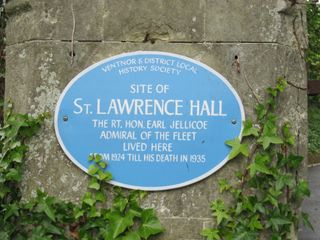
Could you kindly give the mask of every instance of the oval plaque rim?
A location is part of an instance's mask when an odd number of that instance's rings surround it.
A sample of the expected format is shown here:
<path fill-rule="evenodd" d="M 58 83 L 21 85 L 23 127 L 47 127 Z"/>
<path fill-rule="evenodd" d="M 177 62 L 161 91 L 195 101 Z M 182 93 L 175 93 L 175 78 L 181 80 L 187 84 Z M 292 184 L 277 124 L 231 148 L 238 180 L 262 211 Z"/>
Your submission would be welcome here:
<path fill-rule="evenodd" d="M 158 55 L 169 56 L 179 58 L 190 62 L 203 68 L 217 76 L 228 88 L 232 93 L 236 100 L 239 106 L 242 120 L 242 122 L 245 121 L 245 113 L 243 104 L 237 92 L 227 79 L 222 75 L 218 72 L 206 64 L 197 60 L 191 58 L 183 55 L 162 51 L 134 51 L 132 52 L 127 52 L 115 55 L 111 57 L 106 58 L 95 63 L 86 68 L 76 75 L 65 87 L 61 93 L 57 102 L 55 109 L 54 118 L 54 122 L 55 134 L 59 144 L 63 151 L 70 160 L 78 167 L 83 171 L 89 175 L 87 168 L 83 167 L 81 163 L 75 159 L 65 146 L 60 135 L 58 128 L 58 115 L 61 104 L 66 94 L 76 81 L 84 75 L 99 66 L 110 61 L 124 57 L 140 55 Z M 159 191 L 176 189 L 191 185 L 207 178 L 211 175 L 216 172 L 221 168 L 228 162 L 229 154 L 213 168 L 201 175 L 195 178 L 182 182 L 178 184 L 168 185 L 153 187 L 149 187 L 126 184 L 113 180 L 109 181 L 108 183 L 112 184 L 112 185 L 134 190 L 155 191 Z M 241 128 L 239 133 L 238 138 L 241 138 L 242 133 L 243 129 L 243 125 L 241 122 Z"/>

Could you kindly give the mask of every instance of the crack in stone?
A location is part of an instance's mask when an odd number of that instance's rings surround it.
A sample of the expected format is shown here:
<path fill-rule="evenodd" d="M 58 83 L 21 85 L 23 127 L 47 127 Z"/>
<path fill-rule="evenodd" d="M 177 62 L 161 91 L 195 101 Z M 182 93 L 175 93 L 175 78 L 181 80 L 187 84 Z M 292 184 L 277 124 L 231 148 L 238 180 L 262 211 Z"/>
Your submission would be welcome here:
<path fill-rule="evenodd" d="M 169 44 L 270 44 L 277 45 L 285 47 L 292 48 L 293 46 L 281 43 L 274 41 L 220 41 L 184 41 L 172 40 L 168 41 L 162 40 L 162 42 L 165 42 Z M 23 40 L 25 41 L 16 42 L 11 44 L 7 44 L 7 48 L 8 47 L 30 43 L 48 43 L 52 42 L 57 43 L 61 42 L 62 43 L 68 42 L 72 42 L 72 39 L 49 39 L 43 38 L 45 39 L 37 38 L 31 38 L 33 39 Z M 81 39 L 77 40 L 73 40 L 73 43 L 136 43 L 144 43 L 143 41 L 125 40 L 92 40 Z"/>
<path fill-rule="evenodd" d="M 306 87 L 302 87 L 295 84 L 287 80 L 288 85 L 289 85 L 297 89 L 305 91 L 308 89 Z"/>
<path fill-rule="evenodd" d="M 71 41 L 70 52 L 70 56 L 71 60 L 70 61 L 71 65 L 73 64 L 74 60 L 75 53 L 74 52 L 74 37 L 76 24 L 75 17 L 74 8 L 74 4 L 73 0 L 71 0 L 71 7 L 72 19 L 73 25 L 71 35 Z"/>
<path fill-rule="evenodd" d="M 302 59 L 304 59 L 304 54 L 302 46 L 298 36 L 297 31 L 296 21 L 298 17 L 299 16 L 294 16 L 292 23 L 293 31 L 294 36 L 296 40 L 298 46 L 297 47 L 299 52 Z"/>
<path fill-rule="evenodd" d="M 304 15 L 302 9 L 299 10 L 300 16 L 300 20 L 302 27 L 302 29 L 304 29 L 303 33 L 302 31 L 302 36 L 305 48 L 306 48 L 307 45 L 308 47 L 308 37 L 306 36 L 307 30 L 306 32 L 307 26 L 306 27 L 304 23 L 305 23 L 304 18 L 303 19 Z"/>

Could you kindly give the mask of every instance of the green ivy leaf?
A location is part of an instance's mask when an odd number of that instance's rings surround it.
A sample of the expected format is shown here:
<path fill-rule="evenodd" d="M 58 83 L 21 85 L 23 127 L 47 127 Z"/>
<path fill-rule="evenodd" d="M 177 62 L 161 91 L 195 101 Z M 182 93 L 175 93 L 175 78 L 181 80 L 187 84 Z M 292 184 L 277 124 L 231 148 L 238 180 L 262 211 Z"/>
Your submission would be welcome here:
<path fill-rule="evenodd" d="M 291 132 L 291 126 L 289 122 L 287 122 L 283 125 L 282 130 L 282 134 L 285 142 L 289 145 L 293 146 L 295 143 L 295 138 L 293 134 Z"/>
<path fill-rule="evenodd" d="M 272 144 L 283 144 L 283 140 L 278 136 L 263 136 L 257 140 L 259 141 L 257 142 L 262 143 L 263 149 L 265 150 Z"/>
<path fill-rule="evenodd" d="M 219 230 L 213 229 L 204 229 L 203 231 L 202 229 L 201 235 L 208 238 L 206 239 L 208 240 L 221 240 L 221 237 L 219 235 Z"/>
<path fill-rule="evenodd" d="M 94 158 L 96 159 L 94 159 L 96 163 L 98 163 L 102 160 L 102 156 L 100 154 L 96 154 Z"/>
<path fill-rule="evenodd" d="M 44 227 L 40 225 L 41 226 L 34 227 L 32 230 L 31 236 L 28 237 L 28 240 L 30 239 L 31 240 L 51 240 L 52 238 L 48 236 L 46 236 L 46 231 Z"/>
<path fill-rule="evenodd" d="M 97 180 L 96 178 L 92 177 L 90 180 L 88 188 L 98 190 L 100 189 L 100 185 Z"/>
<path fill-rule="evenodd" d="M 256 239 L 256 234 L 254 233 L 252 233 L 248 231 L 243 231 L 245 232 L 235 234 L 234 238 L 231 239 L 234 240 L 256 240 L 257 238 Z"/>
<path fill-rule="evenodd" d="M 4 198 L 9 192 L 10 194 L 11 189 L 6 186 L 5 186 L 2 184 L 0 184 L 0 199 Z"/>
<path fill-rule="evenodd" d="M 273 97 L 277 97 L 278 93 L 277 89 L 275 88 L 273 88 L 269 87 L 268 89 L 267 87 L 267 92 Z"/>
<path fill-rule="evenodd" d="M 276 98 L 270 94 L 269 97 L 268 97 L 266 102 L 269 108 L 268 107 L 269 111 L 270 112 L 274 112 L 276 104 Z"/>
<path fill-rule="evenodd" d="M 14 151 L 11 156 L 10 156 L 13 162 L 21 163 L 22 162 L 23 154 L 19 151 Z"/>
<path fill-rule="evenodd" d="M 78 208 L 75 208 L 74 213 L 75 219 L 77 219 L 83 216 L 84 214 L 84 210 L 80 208 L 76 207 Z"/>
<path fill-rule="evenodd" d="M 280 234 L 275 233 L 271 235 L 271 240 L 283 240 L 281 236 L 278 235 Z"/>
<path fill-rule="evenodd" d="M 227 191 L 231 189 L 231 185 L 229 183 L 227 179 L 221 179 L 221 181 L 220 179 L 218 183 L 219 185 L 219 189 L 220 193 L 225 192 L 223 191 Z"/>
<path fill-rule="evenodd" d="M 243 209 L 247 210 L 251 212 L 254 212 L 255 208 L 254 207 L 254 203 L 257 202 L 257 198 L 253 196 L 243 196 Z"/>
<path fill-rule="evenodd" d="M 278 208 L 279 203 L 278 200 L 279 199 L 276 199 L 273 195 L 269 194 L 268 194 L 264 200 L 264 202 L 268 202 L 272 204 L 274 207 Z"/>
<path fill-rule="evenodd" d="M 105 202 L 107 198 L 106 199 L 106 195 L 102 192 L 104 191 L 98 191 L 96 194 L 96 201 L 103 202 Z"/>
<path fill-rule="evenodd" d="M 252 177 L 258 173 L 263 173 L 269 175 L 273 175 L 273 174 L 268 165 L 267 165 L 270 160 L 269 156 L 267 155 L 263 155 L 257 154 L 255 157 L 254 162 L 249 165 L 250 175 Z"/>
<path fill-rule="evenodd" d="M 138 205 L 138 202 L 143 199 L 147 196 L 147 192 L 138 190 L 134 190 L 132 191 L 131 191 L 128 198 L 129 198 L 129 200 L 130 204 L 137 205 Z"/>
<path fill-rule="evenodd" d="M 41 211 L 45 212 L 45 213 L 51 220 L 55 222 L 56 221 L 55 214 L 55 210 L 53 208 L 46 199 L 46 200 L 40 202 L 37 207 L 38 207 L 39 211 Z"/>
<path fill-rule="evenodd" d="M 288 84 L 285 78 L 283 77 L 279 77 L 277 80 L 276 88 L 280 93 L 284 92 L 284 91 Z"/>
<path fill-rule="evenodd" d="M 86 192 L 82 200 L 82 202 L 92 207 L 96 202 L 95 198 L 94 198 L 90 192 Z"/>
<path fill-rule="evenodd" d="M 19 182 L 21 179 L 21 175 L 17 169 L 12 168 L 8 170 L 10 171 L 6 174 L 6 179 L 9 180 Z"/>
<path fill-rule="evenodd" d="M 94 164 L 91 164 L 88 169 L 88 173 L 91 175 L 94 175 L 98 172 L 99 168 L 99 167 Z"/>
<path fill-rule="evenodd" d="M 121 212 L 123 212 L 127 206 L 128 202 L 129 202 L 127 198 L 121 195 L 117 195 L 119 196 L 116 196 L 114 200 L 113 207 L 117 209 Z"/>
<path fill-rule="evenodd" d="M 152 209 L 144 209 L 141 215 L 141 225 L 138 231 L 139 234 L 142 238 L 147 239 L 152 235 L 156 235 L 156 234 L 164 232 L 165 229 L 164 229 L 159 220 L 156 216 L 155 211 Z"/>
<path fill-rule="evenodd" d="M 265 115 L 267 114 L 267 110 L 265 106 L 262 104 L 258 104 L 255 108 L 257 113 L 258 119 L 261 120 L 262 120 Z"/>
<path fill-rule="evenodd" d="M 293 224 L 293 222 L 285 218 L 277 217 L 275 218 L 270 218 L 269 222 L 270 222 L 272 227 L 277 231 L 279 231 L 279 226 L 285 225 L 289 225 Z"/>
<path fill-rule="evenodd" d="M 259 128 L 258 128 L 254 126 L 253 125 L 252 121 L 248 120 L 246 121 L 244 121 L 244 128 L 242 133 L 242 137 L 251 136 L 253 136 L 258 137 L 259 135 Z"/>
<path fill-rule="evenodd" d="M 310 191 L 309 186 L 307 181 L 303 180 L 301 180 L 297 185 L 295 189 L 295 190 L 294 194 L 297 199 L 302 199 L 304 197 L 310 197 Z"/>
<path fill-rule="evenodd" d="M 226 220 L 230 218 L 229 214 L 228 214 L 223 201 L 219 199 L 213 202 L 211 208 L 213 212 L 213 217 L 214 215 L 217 219 L 217 226 L 218 224 L 219 226 L 223 219 L 227 219 Z"/>
<path fill-rule="evenodd" d="M 263 214 L 266 214 L 266 209 L 262 203 L 261 202 L 257 202 L 254 206 L 254 212 L 259 212 Z"/>
<path fill-rule="evenodd" d="M 314 230 L 313 225 L 311 223 L 309 219 L 309 215 L 307 213 L 303 212 L 302 211 L 301 215 L 303 222 L 304 226 L 305 226 L 312 230 L 313 232 Z"/>
<path fill-rule="evenodd" d="M 92 206 L 89 211 L 88 213 L 88 217 L 90 218 L 94 218 L 102 216 L 101 215 L 100 209 L 99 211 L 95 206 Z"/>
<path fill-rule="evenodd" d="M 109 221 L 109 227 L 105 237 L 107 238 L 105 239 L 114 239 L 116 238 L 128 228 L 134 224 L 133 218 L 132 214 L 127 214 L 123 216 L 120 211 L 113 211 L 106 214 L 106 217 Z"/>
<path fill-rule="evenodd" d="M 92 154 L 91 153 L 88 157 L 88 158 L 89 161 L 93 161 L 94 159 L 94 155 Z"/>
<path fill-rule="evenodd" d="M 3 240 L 10 240 L 10 236 L 9 235 L 6 231 L 0 230 L 0 239 Z"/>
<path fill-rule="evenodd" d="M 4 222 L 5 221 L 12 216 L 17 216 L 18 218 L 19 214 L 19 207 L 17 203 L 12 203 L 14 204 L 7 205 L 4 209 L 5 214 L 3 218 Z"/>
<path fill-rule="evenodd" d="M 302 162 L 304 158 L 305 157 L 297 155 L 291 154 L 288 157 L 288 163 L 289 167 L 294 168 L 292 169 L 296 170 L 300 167 Z"/>
<path fill-rule="evenodd" d="M 275 185 L 275 189 L 278 191 L 282 190 L 283 188 L 287 186 L 291 188 L 294 184 L 295 181 L 292 175 L 290 174 L 281 174 L 281 176 L 280 174 L 276 180 Z"/>
<path fill-rule="evenodd" d="M 288 162 L 288 158 L 286 158 L 282 153 L 278 153 L 276 154 L 277 158 L 277 165 L 276 167 L 280 169 L 281 168 L 285 166 Z"/>
<path fill-rule="evenodd" d="M 254 231 L 252 230 L 259 230 L 263 229 L 263 225 L 261 223 L 259 219 L 259 215 L 255 215 L 255 216 L 251 218 L 249 223 L 248 226 L 250 229 L 250 230 Z"/>
<path fill-rule="evenodd" d="M 226 144 L 231 147 L 232 147 L 231 151 L 229 155 L 228 160 L 230 160 L 236 157 L 240 154 L 244 155 L 244 156 L 248 157 L 249 153 L 249 148 L 248 144 L 241 144 L 240 139 L 238 138 L 234 138 L 236 139 L 226 141 Z"/>
<path fill-rule="evenodd" d="M 46 232 L 51 233 L 57 235 L 61 235 L 63 234 L 62 230 L 59 229 L 59 228 L 47 221 L 44 221 L 40 224 L 42 224 Z"/>
<path fill-rule="evenodd" d="M 112 174 L 110 172 L 106 172 L 99 170 L 98 173 L 98 179 L 102 181 L 110 181 L 112 178 Z"/>
<path fill-rule="evenodd" d="M 238 215 L 242 213 L 245 209 L 243 206 L 243 202 L 237 202 L 235 210 L 235 215 Z"/>
<path fill-rule="evenodd" d="M 11 150 L 15 149 L 16 150 L 15 148 L 19 148 L 21 145 L 21 141 L 15 141 L 11 142 L 9 146 L 10 146 L 10 150 Z"/>
<path fill-rule="evenodd" d="M 101 161 L 98 163 L 101 168 L 105 169 L 107 165 L 107 163 L 103 161 Z"/>
<path fill-rule="evenodd" d="M 138 233 L 136 232 L 131 231 L 129 232 L 123 237 L 119 238 L 119 240 L 141 240 L 141 239 Z"/>

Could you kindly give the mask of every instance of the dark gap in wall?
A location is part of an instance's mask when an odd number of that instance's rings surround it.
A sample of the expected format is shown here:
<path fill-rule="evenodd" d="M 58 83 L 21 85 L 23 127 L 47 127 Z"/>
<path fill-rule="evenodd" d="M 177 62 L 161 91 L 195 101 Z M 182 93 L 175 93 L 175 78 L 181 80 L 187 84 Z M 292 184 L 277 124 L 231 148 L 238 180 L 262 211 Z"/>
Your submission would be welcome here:
<path fill-rule="evenodd" d="M 75 57 L 76 55 L 75 51 L 69 51 L 69 56 L 71 57 Z"/>
<path fill-rule="evenodd" d="M 149 35 L 151 34 L 147 32 L 145 35 L 143 42 L 144 43 L 151 42 L 149 43 L 154 44 L 156 40 Z"/>

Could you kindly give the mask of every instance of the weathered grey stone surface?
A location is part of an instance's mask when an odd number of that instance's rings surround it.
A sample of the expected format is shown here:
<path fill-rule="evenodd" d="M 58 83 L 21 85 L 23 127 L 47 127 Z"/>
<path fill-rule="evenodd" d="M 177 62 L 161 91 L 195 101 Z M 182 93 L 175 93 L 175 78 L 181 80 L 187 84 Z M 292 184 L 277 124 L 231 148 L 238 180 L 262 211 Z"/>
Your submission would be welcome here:
<path fill-rule="evenodd" d="M 313 231 L 305 226 L 301 226 L 299 230 L 299 239 L 304 240 L 316 240 L 320 239 L 320 177 L 319 173 L 320 169 L 320 165 L 315 166 L 309 167 L 308 172 L 308 179 L 311 192 L 311 197 L 307 199 L 305 199 L 302 205 L 302 211 L 303 211 L 309 214 L 310 219 L 310 223 L 313 225 L 314 231 Z"/>
<path fill-rule="evenodd" d="M 173 52 L 193 58 L 208 65 L 226 77 L 237 91 L 243 102 L 247 118 L 254 117 L 254 107 L 257 98 L 262 102 L 265 89 L 273 84 L 278 76 L 285 76 L 290 85 L 282 99 L 279 113 L 292 123 L 294 130 L 299 136 L 297 149 L 301 154 L 306 154 L 306 70 L 302 55 L 305 42 L 302 41 L 305 31 L 303 27 L 304 15 L 301 5 L 296 6 L 287 13 L 277 13 L 286 2 L 282 0 L 259 1 L 195 0 L 150 1 L 100 0 L 91 1 L 79 0 L 75 1 L 67 0 L 10 0 L 7 7 L 12 10 L 7 29 L 8 38 L 6 82 L 6 97 L 13 100 L 17 111 L 35 114 L 47 111 L 53 113 L 58 97 L 68 82 L 78 73 L 95 62 L 120 53 L 141 50 L 151 50 Z M 211 225 L 210 202 L 218 197 L 224 197 L 218 194 L 217 183 L 218 179 L 227 177 L 235 181 L 234 175 L 237 170 L 242 169 L 244 162 L 239 159 L 229 163 L 212 176 L 200 182 L 184 188 L 150 194 L 143 205 L 155 207 L 168 231 L 158 239 L 173 240 L 197 240 L 202 239 L 199 234 L 202 228 Z M 55 138 L 52 119 L 46 122 L 44 129 L 30 144 L 30 150 L 22 187 L 25 198 L 33 195 L 38 187 L 62 198 L 78 201 L 86 189 L 87 179 L 85 174 L 66 158 Z M 19 11 L 14 7 L 25 3 L 26 8 Z M 293 34 L 293 19 L 295 19 L 296 34 Z M 73 49 L 75 56 L 69 55 Z M 299 19 L 294 17 L 301 14 Z"/>
<path fill-rule="evenodd" d="M 159 40 L 177 42 L 250 42 L 279 43 L 300 48 L 306 48 L 307 38 L 304 30 L 305 14 L 303 0 L 291 7 L 290 1 L 284 0 L 241 0 L 237 1 L 219 0 L 134 0 L 96 0 L 92 1 L 78 0 L 12 0 L 7 3 L 6 9 L 10 16 L 7 31 L 7 44 L 35 40 L 55 40 L 106 41 L 127 41 L 140 42 L 148 40 Z"/>
<path fill-rule="evenodd" d="M 226 1 L 216 0 L 206 0 L 205 31 L 205 41 L 238 42 L 274 42 L 281 43 L 285 45 L 297 45 L 297 40 L 302 47 L 306 47 L 306 36 L 304 32 L 301 32 L 301 26 L 305 21 L 305 13 L 302 0 L 299 4 L 291 6 L 291 1 L 277 0 L 267 0 Z"/>
<path fill-rule="evenodd" d="M 7 44 L 17 43 L 37 39 L 47 40 L 52 39 L 59 39 L 61 40 L 66 39 L 70 40 L 71 38 L 73 26 L 71 7 L 69 1 L 54 0 L 50 1 L 42 0 L 16 0 L 12 1 L 9 1 L 5 8 L 9 16 L 6 34 L 7 40 Z"/>
<path fill-rule="evenodd" d="M 104 39 L 109 40 L 142 41 L 149 39 L 153 40 L 178 41 L 186 42 L 191 41 L 200 41 L 203 39 L 204 31 L 204 22 L 205 0 L 193 0 L 189 1 L 181 0 L 162 0 L 164 1 L 152 0 L 146 1 L 142 0 L 134 1 L 134 4 L 128 4 L 128 1 L 124 0 L 107 0 L 105 7 L 106 14 L 104 20 Z"/>

